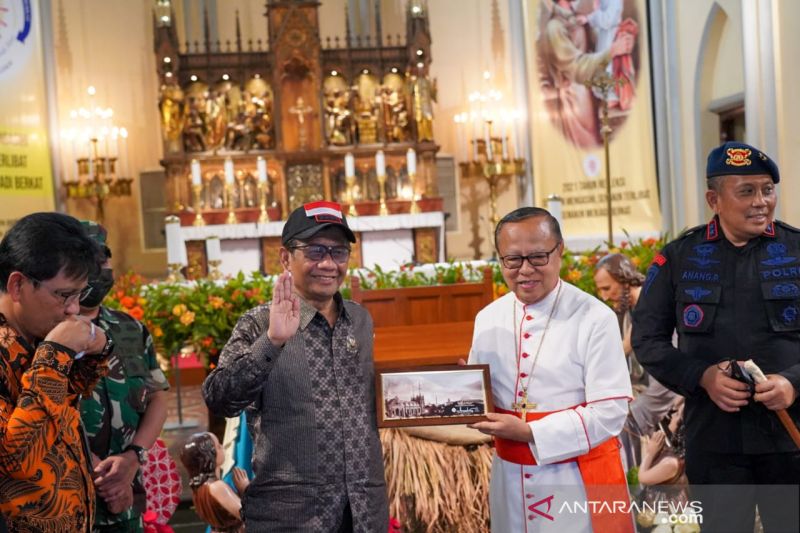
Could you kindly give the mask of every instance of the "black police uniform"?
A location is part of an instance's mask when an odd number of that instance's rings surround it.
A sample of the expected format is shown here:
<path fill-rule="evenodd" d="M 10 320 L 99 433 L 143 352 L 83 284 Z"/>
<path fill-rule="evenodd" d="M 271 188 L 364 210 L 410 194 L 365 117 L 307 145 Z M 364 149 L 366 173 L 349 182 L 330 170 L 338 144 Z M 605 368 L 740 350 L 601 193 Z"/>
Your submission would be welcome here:
<path fill-rule="evenodd" d="M 707 224 L 695 227 L 667 245 L 650 266 L 634 313 L 632 342 L 638 358 L 649 373 L 666 386 L 686 397 L 685 411 L 688 478 L 692 484 L 799 484 L 800 480 L 800 454 L 775 414 L 753 400 L 737 413 L 727 413 L 718 408 L 699 384 L 702 375 L 709 366 L 730 359 L 742 360 L 751 359 L 767 374 L 779 374 L 787 378 L 796 389 L 800 391 L 800 230 L 778 221 L 770 224 L 764 233 L 738 248 L 725 238 L 717 217 Z M 703 531 L 753 531 L 753 505 L 740 505 L 745 488 L 739 487 L 738 492 L 731 487 L 733 499 L 717 498 L 717 502 L 705 502 Z M 797 500 L 786 510 L 786 493 L 770 493 L 769 487 L 760 487 L 756 496 L 764 526 L 796 522 Z M 788 410 L 796 424 L 800 420 L 800 402 L 795 402 Z M 672 346 L 673 329 L 678 331 L 678 349 Z M 783 530 L 782 525 L 766 531 Z"/>

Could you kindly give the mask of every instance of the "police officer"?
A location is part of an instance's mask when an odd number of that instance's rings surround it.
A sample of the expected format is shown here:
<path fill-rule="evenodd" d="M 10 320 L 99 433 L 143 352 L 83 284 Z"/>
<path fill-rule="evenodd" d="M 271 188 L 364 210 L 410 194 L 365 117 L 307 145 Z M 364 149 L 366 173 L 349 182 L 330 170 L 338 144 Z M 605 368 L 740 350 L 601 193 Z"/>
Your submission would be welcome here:
<path fill-rule="evenodd" d="M 632 342 L 641 363 L 658 381 L 686 397 L 686 471 L 695 496 L 702 498 L 703 531 L 753 531 L 756 503 L 766 531 L 798 531 L 796 498 L 800 475 L 800 454 L 774 412 L 786 408 L 796 425 L 800 412 L 796 400 L 800 379 L 800 230 L 774 219 L 780 175 L 776 164 L 763 152 L 744 143 L 729 142 L 712 150 L 708 156 L 706 201 L 715 214 L 710 223 L 692 228 L 667 245 L 650 265 L 634 316 Z M 751 387 L 736 362 L 753 359 L 768 377 L 768 382 Z M 674 348 L 670 339 L 677 328 L 679 348 Z M 714 490 L 704 490 L 696 484 L 716 485 Z M 788 490 L 778 484 L 794 486 Z"/>
<path fill-rule="evenodd" d="M 110 266 L 111 251 L 106 244 L 107 233 L 104 227 L 93 222 L 83 222 L 88 234 L 100 244 L 105 253 L 105 263 L 98 276 L 88 281 L 93 290 L 81 302 L 81 314 L 90 318 L 112 338 L 114 347 L 109 358 L 109 374 L 99 381 L 91 395 L 84 398 L 80 404 L 81 415 L 94 459 L 94 473 L 98 499 L 93 532 L 142 532 L 143 528 L 141 516 L 145 507 L 145 496 L 138 469 L 146 461 L 146 450 L 152 447 L 165 421 L 168 383 L 157 363 L 151 335 L 143 324 L 128 314 L 105 307 L 101 303 L 114 284 L 113 272 Z"/>

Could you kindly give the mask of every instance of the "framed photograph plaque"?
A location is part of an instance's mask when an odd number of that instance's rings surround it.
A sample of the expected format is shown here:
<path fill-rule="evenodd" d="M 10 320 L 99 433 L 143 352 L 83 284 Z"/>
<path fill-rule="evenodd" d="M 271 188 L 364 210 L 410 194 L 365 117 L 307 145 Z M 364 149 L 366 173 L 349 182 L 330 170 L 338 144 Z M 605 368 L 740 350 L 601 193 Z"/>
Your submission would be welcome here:
<path fill-rule="evenodd" d="M 443 365 L 441 366 L 421 366 L 398 369 L 384 369 L 376 370 L 376 392 L 378 427 L 384 427 L 463 424 L 485 420 L 485 413 L 494 411 L 491 393 L 489 365 Z"/>

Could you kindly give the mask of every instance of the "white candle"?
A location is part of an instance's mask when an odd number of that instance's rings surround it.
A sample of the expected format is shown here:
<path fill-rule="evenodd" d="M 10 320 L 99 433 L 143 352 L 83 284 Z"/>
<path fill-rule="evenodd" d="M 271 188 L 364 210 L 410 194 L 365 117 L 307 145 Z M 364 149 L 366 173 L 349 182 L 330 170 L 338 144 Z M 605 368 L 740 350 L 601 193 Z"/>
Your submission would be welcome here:
<path fill-rule="evenodd" d="M 415 151 L 410 147 L 407 152 L 407 170 L 408 174 L 416 174 L 416 155 Z"/>
<path fill-rule="evenodd" d="M 267 165 L 266 161 L 263 157 L 259 156 L 257 159 L 257 165 L 258 181 L 262 183 L 266 183 L 267 179 Z"/>
<path fill-rule="evenodd" d="M 488 123 L 487 122 L 485 135 L 486 155 L 487 159 L 491 161 L 493 158 L 491 143 L 491 139 L 490 136 Z"/>
<path fill-rule="evenodd" d="M 234 180 L 234 165 L 232 159 L 229 157 L 227 157 L 224 162 L 224 166 L 225 182 L 228 184 L 233 184 Z"/>
<path fill-rule="evenodd" d="M 502 138 L 502 156 L 503 160 L 507 160 L 508 158 L 508 148 L 507 137 L 504 135 Z"/>
<path fill-rule="evenodd" d="M 168 264 L 183 264 L 182 260 L 184 253 L 180 250 L 185 248 L 181 234 L 180 223 L 178 217 L 170 216 L 165 218 L 165 227 L 167 250 L 167 258 Z"/>
<path fill-rule="evenodd" d="M 350 177 L 355 176 L 355 166 L 354 157 L 351 152 L 345 155 L 345 173 L 346 177 Z"/>
<path fill-rule="evenodd" d="M 201 171 L 200 162 L 196 159 L 192 159 L 191 164 L 191 177 L 193 186 L 198 186 L 202 184 Z"/>
<path fill-rule="evenodd" d="M 126 177 L 131 177 L 130 168 L 130 164 L 128 146 L 127 140 L 128 134 L 126 128 L 121 128 L 120 133 L 122 146 L 124 150 L 124 166 L 120 166 L 120 172 Z M 122 157 L 123 153 L 120 153 L 120 157 Z M 119 163 L 122 165 L 122 162 Z"/>
<path fill-rule="evenodd" d="M 221 252 L 220 239 L 215 236 L 211 236 L 206 239 L 206 243 L 207 261 L 221 261 Z"/>
<path fill-rule="evenodd" d="M 375 156 L 376 172 L 377 176 L 386 176 L 385 161 L 385 157 L 383 151 L 377 151 Z"/>

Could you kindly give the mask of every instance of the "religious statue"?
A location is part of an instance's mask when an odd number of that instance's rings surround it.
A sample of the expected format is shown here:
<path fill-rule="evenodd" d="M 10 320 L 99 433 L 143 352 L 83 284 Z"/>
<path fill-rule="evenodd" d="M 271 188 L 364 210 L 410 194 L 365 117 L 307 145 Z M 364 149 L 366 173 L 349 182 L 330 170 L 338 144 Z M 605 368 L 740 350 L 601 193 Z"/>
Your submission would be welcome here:
<path fill-rule="evenodd" d="M 352 115 L 349 109 L 349 102 L 350 96 L 349 91 L 345 91 L 340 89 L 336 89 L 326 93 L 326 133 L 328 144 L 335 145 L 345 145 L 352 144 L 352 130 L 353 128 Z"/>
<path fill-rule="evenodd" d="M 385 130 L 385 138 L 387 142 L 405 142 L 408 138 L 408 125 L 409 127 L 408 114 L 405 99 L 397 88 L 393 88 L 388 86 L 383 86 L 380 90 L 380 102 Z"/>
<path fill-rule="evenodd" d="M 206 146 L 211 149 L 215 149 L 223 146 L 224 141 L 227 128 L 227 104 L 225 94 L 219 91 L 212 90 L 209 94 L 206 100 L 205 115 L 206 127 L 205 138 Z"/>
<path fill-rule="evenodd" d="M 437 100 L 437 88 L 435 80 L 432 83 L 429 78 L 425 76 L 411 76 L 410 81 L 410 91 L 413 96 L 414 118 L 417 125 L 417 139 L 419 142 L 426 141 L 433 141 L 433 109 L 432 102 Z"/>
<path fill-rule="evenodd" d="M 292 114 L 295 115 L 298 121 L 298 140 L 300 149 L 306 149 L 308 146 L 308 133 L 305 119 L 305 115 L 312 113 L 313 109 L 311 106 L 306 104 L 302 96 L 298 96 L 294 106 L 290 107 L 288 111 Z"/>
<path fill-rule="evenodd" d="M 205 133 L 205 124 L 200 110 L 196 107 L 187 103 L 183 127 L 183 136 L 184 150 L 187 152 L 200 152 L 206 150 Z"/>
<path fill-rule="evenodd" d="M 359 141 L 360 144 L 368 144 L 377 142 L 377 116 L 375 102 L 373 98 L 366 98 L 357 92 L 354 106 L 355 110 Z"/>
<path fill-rule="evenodd" d="M 183 104 L 184 97 L 183 92 L 177 85 L 166 85 L 161 87 L 161 98 L 159 104 L 159 108 L 161 116 L 162 132 L 164 140 L 166 143 L 166 151 L 171 153 L 180 151 L 180 142 L 181 136 L 184 126 L 184 117 L 185 119 Z"/>

